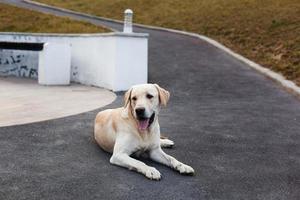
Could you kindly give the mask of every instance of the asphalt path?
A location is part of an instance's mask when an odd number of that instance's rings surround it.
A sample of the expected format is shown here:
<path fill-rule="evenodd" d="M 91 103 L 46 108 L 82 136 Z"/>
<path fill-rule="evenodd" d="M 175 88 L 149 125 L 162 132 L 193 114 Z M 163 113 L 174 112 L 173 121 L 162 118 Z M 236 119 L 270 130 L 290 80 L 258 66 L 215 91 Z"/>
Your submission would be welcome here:
<path fill-rule="evenodd" d="M 134 31 L 149 33 L 149 82 L 157 83 L 171 92 L 171 98 L 168 107 L 162 111 L 160 117 L 161 131 L 175 141 L 175 148 L 165 151 L 179 160 L 192 166 L 196 172 L 196 176 L 183 176 L 168 168 L 143 158 L 147 164 L 156 167 L 163 175 L 162 181 L 150 181 L 140 174 L 109 164 L 110 155 L 102 151 L 93 141 L 93 121 L 98 110 L 66 118 L 19 126 L 0 128 L 0 199 L 186 199 L 223 199 L 234 200 L 249 199 L 284 200 L 300 199 L 300 100 L 269 79 L 251 69 L 246 65 L 208 43 L 195 38 L 172 33 L 135 27 Z M 28 5 L 16 0 L 6 2 L 41 11 L 88 21 L 97 24 L 102 24 L 119 30 L 123 27 L 119 24 Z M 122 94 L 107 108 L 122 106 Z"/>

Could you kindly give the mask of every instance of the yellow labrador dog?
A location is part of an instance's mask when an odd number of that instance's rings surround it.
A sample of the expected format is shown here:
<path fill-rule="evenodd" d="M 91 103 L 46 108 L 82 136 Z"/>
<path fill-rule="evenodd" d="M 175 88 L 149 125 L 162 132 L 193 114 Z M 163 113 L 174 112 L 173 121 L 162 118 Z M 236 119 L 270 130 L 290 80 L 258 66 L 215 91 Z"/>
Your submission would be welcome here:
<path fill-rule="evenodd" d="M 177 170 L 183 174 L 193 174 L 194 172 L 193 168 L 180 162 L 171 156 L 166 154 L 160 147 L 168 147 L 174 145 L 173 141 L 166 139 L 160 138 L 160 127 L 158 121 L 158 116 L 161 106 L 166 106 L 169 99 L 169 92 L 155 84 L 142 84 L 140 85 L 135 85 L 125 93 L 125 103 L 124 107 L 113 109 L 109 109 L 98 113 L 95 120 L 94 135 L 96 142 L 106 151 L 112 153 L 112 157 L 110 159 L 110 163 L 136 171 L 143 174 L 150 179 L 159 180 L 161 176 L 160 172 L 153 167 L 151 167 L 140 161 L 130 157 L 133 154 L 139 152 L 149 152 L 149 157 L 155 161 L 164 164 Z"/>

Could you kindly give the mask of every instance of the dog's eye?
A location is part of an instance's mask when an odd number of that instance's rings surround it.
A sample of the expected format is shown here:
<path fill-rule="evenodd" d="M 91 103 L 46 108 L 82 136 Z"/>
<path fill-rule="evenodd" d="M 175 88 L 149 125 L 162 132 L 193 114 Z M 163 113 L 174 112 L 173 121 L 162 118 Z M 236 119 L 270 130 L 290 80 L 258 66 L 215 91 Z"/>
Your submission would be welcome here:
<path fill-rule="evenodd" d="M 145 96 L 149 99 L 152 99 L 153 97 L 153 95 L 149 94 L 148 94 Z"/>
<path fill-rule="evenodd" d="M 132 100 L 135 101 L 138 99 L 136 97 L 132 97 Z"/>

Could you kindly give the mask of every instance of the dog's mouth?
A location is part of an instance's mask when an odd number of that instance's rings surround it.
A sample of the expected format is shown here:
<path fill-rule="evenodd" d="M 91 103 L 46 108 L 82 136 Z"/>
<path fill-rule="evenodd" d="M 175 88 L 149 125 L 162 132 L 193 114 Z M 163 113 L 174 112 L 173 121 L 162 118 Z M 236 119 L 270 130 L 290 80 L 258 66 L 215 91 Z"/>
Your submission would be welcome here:
<path fill-rule="evenodd" d="M 138 129 L 142 131 L 143 131 L 150 127 L 153 122 L 155 117 L 155 113 L 153 113 L 150 118 L 139 118 L 138 121 Z"/>

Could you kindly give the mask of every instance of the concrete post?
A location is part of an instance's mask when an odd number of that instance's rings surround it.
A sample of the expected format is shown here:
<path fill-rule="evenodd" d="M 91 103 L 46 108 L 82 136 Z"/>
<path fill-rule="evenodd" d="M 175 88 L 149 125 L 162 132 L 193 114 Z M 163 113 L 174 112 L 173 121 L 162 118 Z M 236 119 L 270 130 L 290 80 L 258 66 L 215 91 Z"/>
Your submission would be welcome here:
<path fill-rule="evenodd" d="M 130 9 L 126 9 L 124 12 L 124 25 L 123 32 L 126 33 L 132 33 L 132 25 L 133 11 Z"/>
<path fill-rule="evenodd" d="M 55 43 L 45 43 L 44 48 L 39 54 L 38 78 L 38 83 L 44 85 L 66 85 L 70 84 L 71 66 L 71 48 L 69 44 Z"/>

